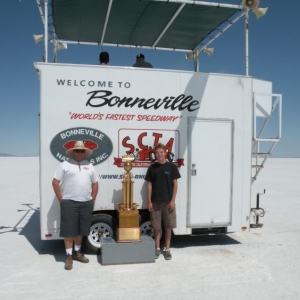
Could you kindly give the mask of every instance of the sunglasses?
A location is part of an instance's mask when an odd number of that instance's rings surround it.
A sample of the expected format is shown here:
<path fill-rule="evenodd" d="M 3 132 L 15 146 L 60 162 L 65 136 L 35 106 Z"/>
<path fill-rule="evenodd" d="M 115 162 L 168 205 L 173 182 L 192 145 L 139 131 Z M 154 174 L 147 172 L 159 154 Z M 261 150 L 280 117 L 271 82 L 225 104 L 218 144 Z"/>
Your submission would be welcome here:
<path fill-rule="evenodd" d="M 85 150 L 74 150 L 75 153 L 85 153 Z"/>

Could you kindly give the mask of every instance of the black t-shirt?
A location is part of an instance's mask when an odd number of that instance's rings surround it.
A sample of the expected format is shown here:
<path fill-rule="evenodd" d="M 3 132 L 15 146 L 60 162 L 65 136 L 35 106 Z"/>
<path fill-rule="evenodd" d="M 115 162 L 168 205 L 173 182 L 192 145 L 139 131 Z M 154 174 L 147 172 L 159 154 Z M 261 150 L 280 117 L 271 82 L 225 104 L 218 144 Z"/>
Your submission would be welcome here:
<path fill-rule="evenodd" d="M 152 183 L 152 189 L 151 202 L 170 202 L 172 198 L 173 192 L 173 181 L 181 177 L 177 167 L 173 163 L 167 162 L 163 164 L 156 162 L 149 167 L 145 176 L 145 180 Z"/>

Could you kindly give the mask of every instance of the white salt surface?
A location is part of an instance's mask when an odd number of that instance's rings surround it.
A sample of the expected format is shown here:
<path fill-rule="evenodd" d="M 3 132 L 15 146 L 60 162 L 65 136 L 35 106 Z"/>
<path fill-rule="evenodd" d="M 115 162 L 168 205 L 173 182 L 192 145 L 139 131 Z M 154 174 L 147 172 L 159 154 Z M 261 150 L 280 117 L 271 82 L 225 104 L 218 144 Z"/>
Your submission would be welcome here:
<path fill-rule="evenodd" d="M 38 158 L 0 158 L 1 174 L 0 247 L 0 300 L 29 299 L 150 299 L 231 299 L 266 299 L 300 299 L 300 220 L 299 216 L 300 208 L 300 159 L 270 159 L 253 188 L 253 206 L 255 206 L 255 194 L 266 189 L 266 194 L 261 197 L 261 207 L 268 208 L 269 212 L 260 221 L 264 224 L 263 228 L 251 230 L 247 232 L 216 236 L 190 237 L 174 237 L 172 245 L 173 260 L 165 261 L 162 256 L 154 263 L 125 265 L 101 266 L 96 255 L 86 255 L 90 260 L 89 264 L 74 263 L 73 271 L 64 271 L 65 255 L 63 241 L 41 241 L 39 235 L 39 162 Z"/>

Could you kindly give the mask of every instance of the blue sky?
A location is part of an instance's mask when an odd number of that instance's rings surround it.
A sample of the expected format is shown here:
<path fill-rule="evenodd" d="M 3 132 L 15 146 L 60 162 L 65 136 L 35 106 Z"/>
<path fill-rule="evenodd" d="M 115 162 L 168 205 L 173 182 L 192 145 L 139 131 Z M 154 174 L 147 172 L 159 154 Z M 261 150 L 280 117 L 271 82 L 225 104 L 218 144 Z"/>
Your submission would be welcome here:
<path fill-rule="evenodd" d="M 1 52 L 0 59 L 0 153 L 7 153 L 20 156 L 39 155 L 39 82 L 33 65 L 33 61 L 42 61 L 43 50 L 43 43 L 36 44 L 33 40 L 33 34 L 43 34 L 43 27 L 35 0 L 1 0 L 0 21 Z M 300 145 L 299 136 L 300 120 L 299 116 L 300 104 L 298 89 L 300 85 L 299 74 L 300 63 L 299 54 L 299 36 L 300 20 L 299 16 L 300 2 L 295 0 L 290 1 L 276 0 L 261 0 L 260 7 L 269 7 L 267 14 L 257 21 L 253 14 L 250 15 L 249 34 L 249 74 L 256 78 L 268 80 L 273 82 L 273 93 L 283 94 L 283 114 L 282 139 L 274 151 L 274 156 L 289 157 L 300 156 Z M 215 50 L 213 55 L 200 54 L 200 71 L 207 72 L 241 74 L 245 74 L 245 49 L 244 18 L 242 18 L 211 45 Z M 111 65 L 128 66 L 134 63 L 136 54 L 141 52 L 137 49 L 126 49 L 109 47 L 68 45 L 68 49 L 58 52 L 58 62 L 82 64 L 98 64 L 99 51 L 105 50 L 110 53 Z M 193 64 L 191 60 L 186 60 L 183 53 L 176 52 L 149 50 L 142 50 L 148 60 L 157 68 L 187 70 L 193 70 Z M 227 0 L 218 2 L 233 4 L 240 4 L 240 0 Z M 52 59 L 50 47 L 48 60 Z"/>

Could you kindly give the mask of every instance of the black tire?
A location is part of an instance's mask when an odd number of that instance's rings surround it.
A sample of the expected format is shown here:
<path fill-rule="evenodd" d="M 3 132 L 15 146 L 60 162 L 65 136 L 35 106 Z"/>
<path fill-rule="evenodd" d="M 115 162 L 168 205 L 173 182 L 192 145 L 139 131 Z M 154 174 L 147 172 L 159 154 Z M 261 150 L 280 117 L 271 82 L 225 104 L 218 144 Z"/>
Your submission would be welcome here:
<path fill-rule="evenodd" d="M 140 223 L 141 235 L 146 235 L 151 237 L 154 238 L 154 233 L 152 229 L 150 218 L 150 213 L 148 212 L 141 214 L 140 219 L 141 220 Z"/>
<path fill-rule="evenodd" d="M 105 214 L 95 214 L 97 215 L 93 215 L 90 229 L 90 233 L 89 236 L 84 238 L 82 245 L 84 249 L 87 253 L 93 254 L 97 254 L 98 253 L 100 248 L 101 248 L 100 238 L 101 236 L 110 237 L 114 238 L 116 225 L 116 221 L 112 216 Z"/>

